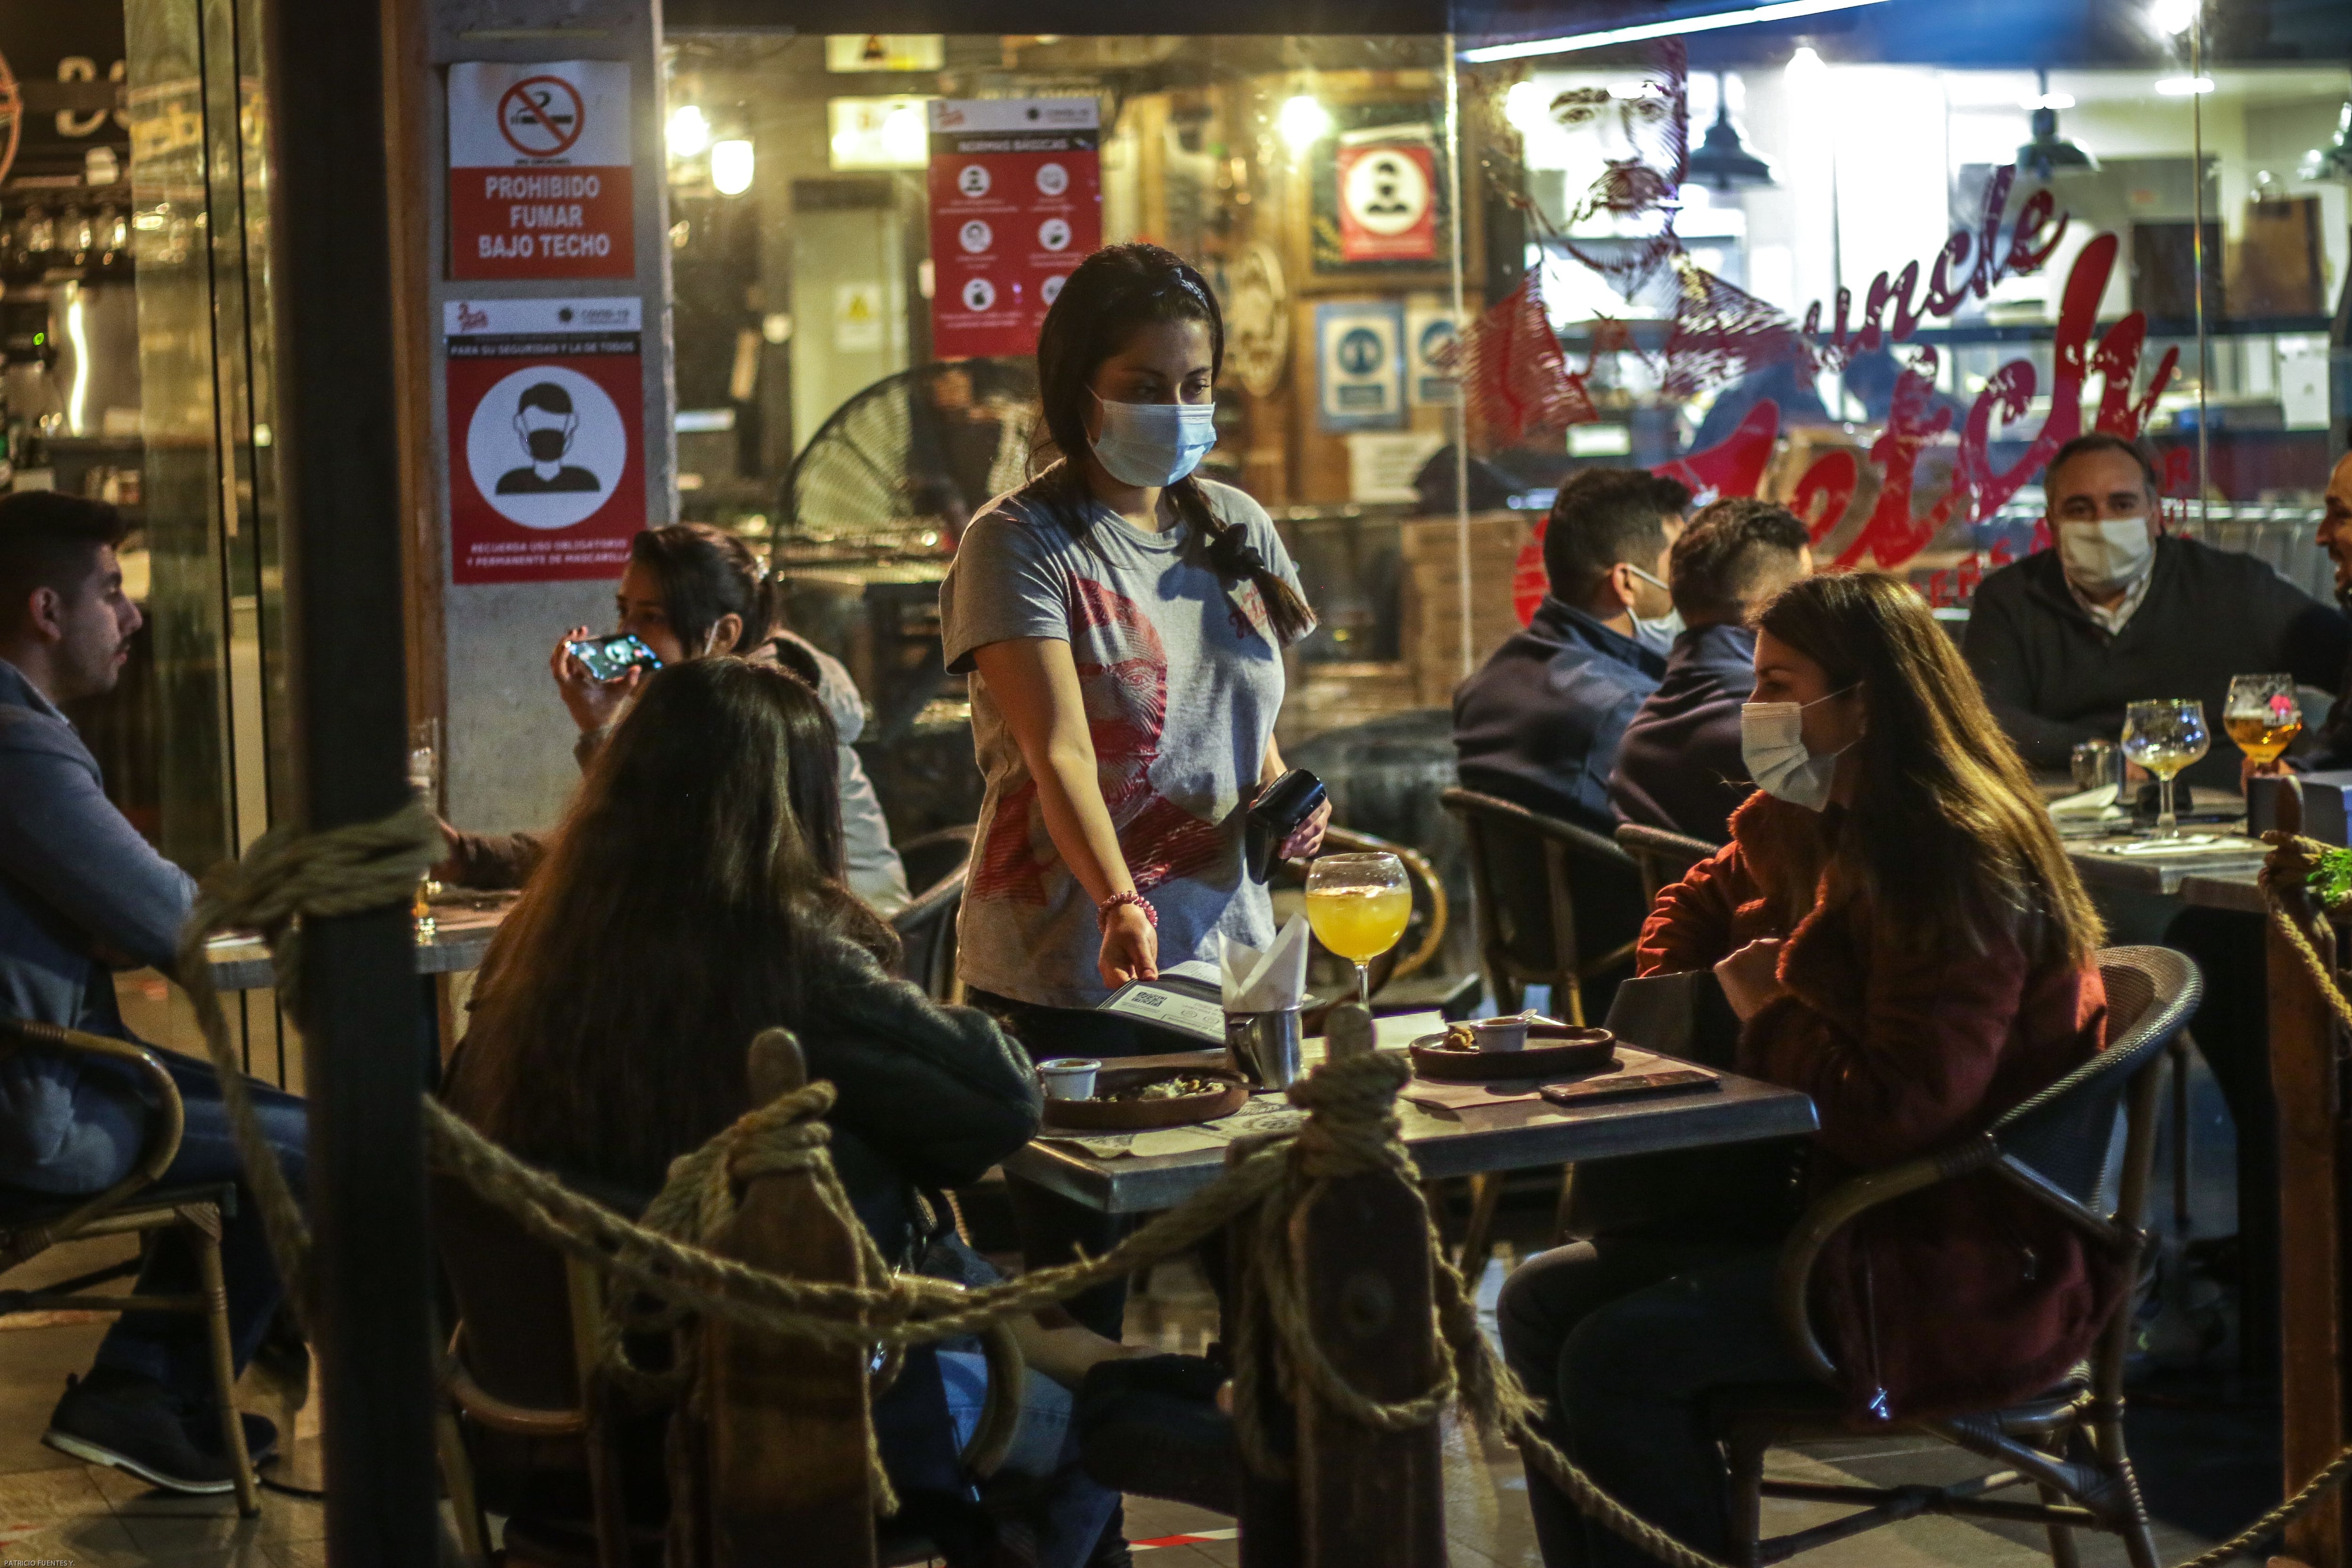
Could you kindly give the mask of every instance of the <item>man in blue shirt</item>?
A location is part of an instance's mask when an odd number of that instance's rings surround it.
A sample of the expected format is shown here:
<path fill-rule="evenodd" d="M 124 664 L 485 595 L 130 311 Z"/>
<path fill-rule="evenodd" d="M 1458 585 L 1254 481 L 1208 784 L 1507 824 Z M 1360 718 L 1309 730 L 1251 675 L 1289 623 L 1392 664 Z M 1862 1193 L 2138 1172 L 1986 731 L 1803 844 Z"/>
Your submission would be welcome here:
<path fill-rule="evenodd" d="M 99 766 L 60 705 L 111 690 L 142 617 L 127 596 L 116 552 L 125 528 L 111 506 L 48 491 L 0 496 L 0 1016 L 126 1037 L 112 988 L 115 969 L 147 964 L 168 970 L 195 889 L 187 875 L 156 853 L 103 794 Z M 233 1470 L 220 1436 L 203 1321 L 191 1315 L 137 1314 L 118 1320 L 85 1378 L 70 1379 L 43 1441 L 74 1458 L 122 1468 L 157 1485 L 191 1493 L 230 1491 Z M 155 1113 L 129 1073 L 116 1065 L 26 1048 L 0 1060 L 0 1207 L 99 1193 L 131 1172 Z M 281 1295 L 255 1200 L 246 1194 L 221 1237 L 235 1362 L 241 1367 L 260 1342 Z M 182 1092 L 186 1125 L 163 1185 L 224 1182 L 240 1175 L 216 1078 L 210 1068 L 165 1051 L 157 1054 Z M 299 1099 L 254 1085 L 262 1128 L 299 1191 L 303 1178 L 306 1119 Z M 141 1291 L 190 1295 L 199 1289 L 194 1258 L 169 1238 L 148 1258 Z M 247 1443 L 256 1461 L 267 1458 L 276 1435 L 267 1420 L 247 1415 Z"/>
<path fill-rule="evenodd" d="M 1729 840 L 1728 817 L 1753 789 L 1742 752 L 1740 710 L 1753 691 L 1755 637 L 1749 618 L 1774 596 L 1812 570 L 1807 526 L 1784 507 L 1751 497 L 1729 497 L 1701 509 L 1671 549 L 1668 574 L 1674 603 L 1686 627 L 1674 642 L 1661 685 L 1646 700 L 1622 738 L 1609 795 L 1622 819 L 1722 844 Z"/>
<path fill-rule="evenodd" d="M 1591 468 L 1572 475 L 1555 498 L 1543 543 L 1549 591 L 1526 630 L 1511 638 L 1455 691 L 1453 724 L 1462 785 L 1606 836 L 1616 825 L 1607 792 L 1621 738 L 1633 715 L 1664 677 L 1667 635 L 1650 628 L 1665 623 L 1673 609 L 1664 579 L 1668 553 L 1691 496 L 1685 485 L 1638 469 Z"/>

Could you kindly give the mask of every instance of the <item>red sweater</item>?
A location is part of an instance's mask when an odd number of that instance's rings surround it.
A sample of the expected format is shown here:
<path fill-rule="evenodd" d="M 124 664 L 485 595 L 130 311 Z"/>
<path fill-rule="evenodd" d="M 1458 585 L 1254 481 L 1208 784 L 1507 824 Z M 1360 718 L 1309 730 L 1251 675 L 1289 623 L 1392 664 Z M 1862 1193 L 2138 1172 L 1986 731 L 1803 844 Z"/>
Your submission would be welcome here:
<path fill-rule="evenodd" d="M 1977 1131 L 2091 1058 L 2105 1046 L 2106 1003 L 2097 968 L 2032 960 L 2010 933 L 1926 961 L 1894 951 L 1860 898 L 1838 898 L 1824 879 L 1811 910 L 1789 931 L 1790 886 L 1825 860 L 1822 816 L 1759 793 L 1732 816 L 1733 843 L 1662 892 L 1638 943 L 1641 974 L 1706 968 L 1757 937 L 1785 936 L 1778 973 L 1785 993 L 1748 1020 L 1738 1048 L 1741 1071 L 1809 1093 L 1821 1119 L 1811 1174 L 1814 1190 L 1928 1152 Z M 1815 1319 L 1845 1379 L 1854 1415 L 1865 1420 L 1916 1418 L 2010 1403 L 2042 1393 L 2086 1353 L 2125 1283 L 2120 1267 L 2053 1212 L 1982 1172 L 1874 1209 L 1832 1240 L 1816 1272 Z"/>

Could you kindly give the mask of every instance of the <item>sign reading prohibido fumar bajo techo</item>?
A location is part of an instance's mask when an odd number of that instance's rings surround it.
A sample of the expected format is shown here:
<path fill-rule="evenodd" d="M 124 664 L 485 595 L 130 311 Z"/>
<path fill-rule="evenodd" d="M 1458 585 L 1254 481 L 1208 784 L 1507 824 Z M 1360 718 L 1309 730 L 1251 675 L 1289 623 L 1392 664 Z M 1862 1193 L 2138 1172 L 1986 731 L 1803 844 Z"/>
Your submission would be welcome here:
<path fill-rule="evenodd" d="M 643 395 L 639 300 L 623 298 L 450 301 L 446 304 L 446 392 L 452 581 L 458 584 L 614 579 L 620 574 L 646 514 L 646 479 L 641 458 Z"/>
<path fill-rule="evenodd" d="M 531 64 L 462 62 L 450 65 L 448 81 L 450 276 L 457 279 L 626 279 L 635 276 L 630 120 L 630 66 L 618 62 L 565 61 Z"/>

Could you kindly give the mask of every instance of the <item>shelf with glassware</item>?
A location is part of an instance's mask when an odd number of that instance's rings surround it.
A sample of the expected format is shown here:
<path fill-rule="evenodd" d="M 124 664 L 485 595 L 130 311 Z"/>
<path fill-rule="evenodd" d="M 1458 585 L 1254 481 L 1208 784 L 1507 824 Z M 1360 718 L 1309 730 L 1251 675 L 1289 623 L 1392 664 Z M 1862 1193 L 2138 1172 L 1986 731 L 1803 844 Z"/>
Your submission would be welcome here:
<path fill-rule="evenodd" d="M 127 181 L 95 185 L 57 177 L 21 177 L 0 186 L 0 281 L 11 286 L 127 276 L 132 265 L 132 189 Z"/>

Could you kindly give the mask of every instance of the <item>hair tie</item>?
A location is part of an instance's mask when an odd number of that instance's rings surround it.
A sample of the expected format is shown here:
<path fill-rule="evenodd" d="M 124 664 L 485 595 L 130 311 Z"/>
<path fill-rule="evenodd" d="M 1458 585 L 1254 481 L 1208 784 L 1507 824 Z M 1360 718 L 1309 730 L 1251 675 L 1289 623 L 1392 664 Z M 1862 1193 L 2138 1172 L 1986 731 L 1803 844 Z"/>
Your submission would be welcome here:
<path fill-rule="evenodd" d="M 1237 575 L 1252 575 L 1268 570 L 1266 562 L 1259 551 L 1248 542 L 1238 528 L 1229 525 L 1212 540 L 1208 552 L 1213 564 L 1227 574 Z"/>

